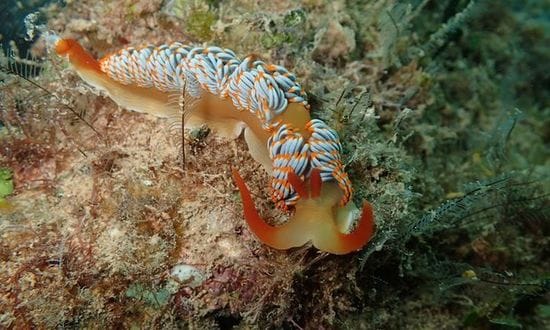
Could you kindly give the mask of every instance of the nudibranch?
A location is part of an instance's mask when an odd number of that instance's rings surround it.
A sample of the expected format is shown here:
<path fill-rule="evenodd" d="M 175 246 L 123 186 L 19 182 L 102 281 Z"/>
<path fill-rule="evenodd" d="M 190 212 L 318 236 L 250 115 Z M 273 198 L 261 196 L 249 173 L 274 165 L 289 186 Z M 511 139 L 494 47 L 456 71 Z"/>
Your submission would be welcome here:
<path fill-rule="evenodd" d="M 185 95 L 192 99 L 192 109 L 186 109 L 186 127 L 194 127 L 206 124 L 221 136 L 236 138 L 243 132 L 251 154 L 271 175 L 271 198 L 280 209 L 294 211 L 287 222 L 279 226 L 270 226 L 259 216 L 247 186 L 236 169 L 232 172 L 244 205 L 244 216 L 252 233 L 265 244 L 277 249 L 298 247 L 310 242 L 320 250 L 335 254 L 345 254 L 361 249 L 371 238 L 374 228 L 374 217 L 371 205 L 365 201 L 361 214 L 351 199 L 352 192 L 351 183 L 344 169 L 341 158 L 342 147 L 337 132 L 322 121 L 310 117 L 307 97 L 293 75 L 281 66 L 264 63 L 252 55 L 241 60 L 230 50 L 217 47 L 198 47 L 174 43 L 157 47 L 126 48 L 98 60 L 91 56 L 77 41 L 50 35 L 48 41 L 58 55 L 66 57 L 83 80 L 106 93 L 122 108 L 169 118 L 181 118 L 181 105 L 173 101 L 174 94 Z"/>

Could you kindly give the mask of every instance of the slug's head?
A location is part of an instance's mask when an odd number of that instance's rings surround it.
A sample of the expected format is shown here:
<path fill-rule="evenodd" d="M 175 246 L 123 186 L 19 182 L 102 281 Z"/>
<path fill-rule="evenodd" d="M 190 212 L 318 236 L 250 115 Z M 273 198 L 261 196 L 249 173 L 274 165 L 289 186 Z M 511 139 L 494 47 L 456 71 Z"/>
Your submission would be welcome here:
<path fill-rule="evenodd" d="M 237 171 L 233 169 L 233 175 L 240 192 L 243 202 L 245 219 L 251 231 L 264 243 L 276 249 L 288 249 L 294 247 L 298 247 L 310 242 L 319 250 L 335 254 L 346 254 L 360 249 L 371 239 L 374 228 L 374 219 L 372 207 L 369 203 L 365 202 L 361 214 L 353 231 L 349 233 L 342 232 L 341 222 L 346 221 L 355 212 L 352 203 L 342 207 L 338 206 L 342 192 L 334 182 L 322 183 L 319 171 L 315 168 L 311 174 L 311 178 L 309 184 L 304 183 L 294 172 L 289 173 L 289 181 L 301 197 L 295 206 L 295 212 L 285 224 L 275 227 L 268 224 L 260 217 L 255 207 L 249 191 L 244 182 Z"/>

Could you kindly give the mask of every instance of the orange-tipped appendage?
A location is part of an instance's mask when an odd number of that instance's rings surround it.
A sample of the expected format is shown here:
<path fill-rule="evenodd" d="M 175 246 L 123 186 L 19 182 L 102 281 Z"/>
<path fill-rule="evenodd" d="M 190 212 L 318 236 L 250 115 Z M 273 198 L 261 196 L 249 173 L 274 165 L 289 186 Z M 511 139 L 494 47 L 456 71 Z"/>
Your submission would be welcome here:
<path fill-rule="evenodd" d="M 374 215 L 371 203 L 365 202 L 363 206 L 361 215 L 357 226 L 354 231 L 348 234 L 338 232 L 338 245 L 333 253 L 340 254 L 346 254 L 360 249 L 369 241 L 373 234 L 374 228 Z"/>
<path fill-rule="evenodd" d="M 320 174 L 320 170 L 316 168 L 315 167 L 312 171 L 311 176 L 311 185 L 310 183 L 311 189 L 311 198 L 317 198 L 320 196 L 322 184 L 322 180 Z"/>
<path fill-rule="evenodd" d="M 309 198 L 309 195 L 306 188 L 304 182 L 292 171 L 288 173 L 288 180 L 292 186 L 296 191 L 299 194 L 300 198 Z"/>
<path fill-rule="evenodd" d="M 68 56 L 71 63 L 73 65 L 78 69 L 87 69 L 96 71 L 100 72 L 100 66 L 99 62 L 80 45 L 76 40 L 72 39 L 58 39 L 55 44 L 55 50 L 58 55 L 63 56 Z"/>
<path fill-rule="evenodd" d="M 311 196 L 307 192 L 305 183 L 295 174 L 291 172 L 288 177 L 290 182 L 301 197 L 296 206 L 296 212 L 287 223 L 277 227 L 268 225 L 258 214 L 249 191 L 239 173 L 233 168 L 233 175 L 241 195 L 243 202 L 245 219 L 249 226 L 250 231 L 263 243 L 277 249 L 286 249 L 301 246 L 311 241 L 317 249 L 334 254 L 346 254 L 360 249 L 371 239 L 374 229 L 374 217 L 372 207 L 367 201 L 364 205 L 361 216 L 354 231 L 347 234 L 341 232 L 336 224 L 336 206 L 342 194 L 338 190 L 337 185 L 330 184 L 322 190 L 322 181 L 318 170 L 312 171 L 310 184 Z"/>
<path fill-rule="evenodd" d="M 277 249 L 287 249 L 305 244 L 305 242 L 295 242 L 292 237 L 300 239 L 300 237 L 296 235 L 292 235 L 288 236 L 287 233 L 289 228 L 285 225 L 277 227 L 272 226 L 266 223 L 259 215 L 256 209 L 250 193 L 244 181 L 236 169 L 232 169 L 232 174 L 240 193 L 243 203 L 245 221 L 246 221 L 251 232 L 262 242 L 267 245 Z"/>

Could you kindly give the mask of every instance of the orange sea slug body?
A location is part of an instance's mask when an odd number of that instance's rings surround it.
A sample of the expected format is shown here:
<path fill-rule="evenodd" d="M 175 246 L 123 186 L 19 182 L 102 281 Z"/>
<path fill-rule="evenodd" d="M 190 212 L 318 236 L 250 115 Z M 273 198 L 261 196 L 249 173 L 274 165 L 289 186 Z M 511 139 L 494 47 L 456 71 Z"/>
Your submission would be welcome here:
<path fill-rule="evenodd" d="M 59 55 L 67 57 L 77 72 L 86 82 L 106 92 L 117 104 L 128 109 L 169 118 L 181 117 L 179 105 L 171 101 L 174 95 L 186 95 L 193 101 L 190 109 L 186 109 L 186 128 L 207 124 L 220 135 L 235 138 L 244 130 L 245 140 L 254 159 L 262 164 L 271 175 L 272 200 L 282 209 L 292 208 L 296 210 L 287 223 L 277 227 L 270 226 L 259 217 L 247 187 L 235 169 L 233 175 L 243 200 L 245 218 L 251 231 L 264 243 L 279 250 L 301 246 L 309 242 L 321 250 L 336 254 L 345 254 L 362 248 L 372 236 L 374 223 L 372 207 L 366 201 L 354 232 L 346 233 L 354 222 L 358 210 L 350 200 L 352 191 L 350 182 L 341 162 L 341 146 L 337 133 L 321 120 L 310 118 L 306 96 L 292 74 L 281 66 L 269 65 L 250 56 L 241 60 L 230 50 L 217 47 L 194 47 L 175 43 L 158 47 L 127 48 L 97 61 L 74 40 L 50 36 L 49 40 Z M 307 185 L 301 178 L 311 178 Z"/>

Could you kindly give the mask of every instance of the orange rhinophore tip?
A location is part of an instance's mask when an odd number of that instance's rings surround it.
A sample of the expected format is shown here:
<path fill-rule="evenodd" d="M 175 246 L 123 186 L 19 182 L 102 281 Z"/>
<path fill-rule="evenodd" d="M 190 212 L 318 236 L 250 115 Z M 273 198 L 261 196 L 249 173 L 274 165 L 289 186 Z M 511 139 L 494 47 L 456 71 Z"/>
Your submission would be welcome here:
<path fill-rule="evenodd" d="M 305 199 L 309 198 L 309 193 L 308 193 L 303 181 L 292 171 L 291 170 L 288 174 L 288 180 L 292 186 L 296 191 L 299 194 L 300 198 Z"/>
<path fill-rule="evenodd" d="M 320 170 L 316 168 L 312 169 L 310 185 L 311 187 L 311 198 L 317 198 L 320 196 L 322 184 L 322 180 L 320 174 Z"/>

